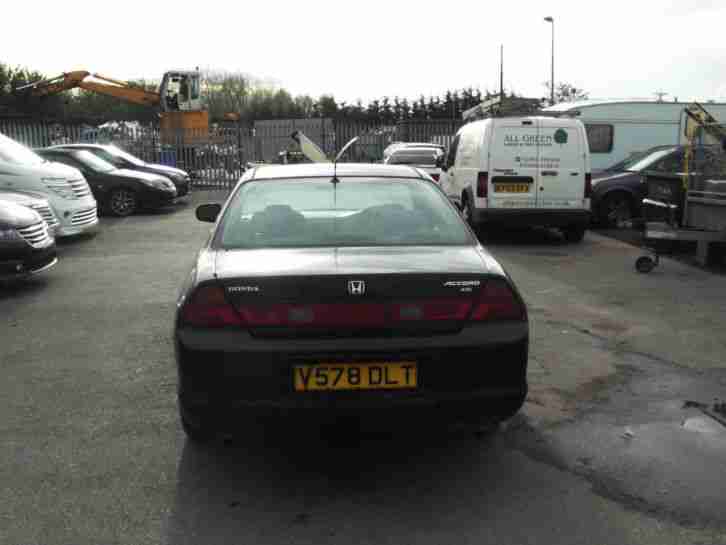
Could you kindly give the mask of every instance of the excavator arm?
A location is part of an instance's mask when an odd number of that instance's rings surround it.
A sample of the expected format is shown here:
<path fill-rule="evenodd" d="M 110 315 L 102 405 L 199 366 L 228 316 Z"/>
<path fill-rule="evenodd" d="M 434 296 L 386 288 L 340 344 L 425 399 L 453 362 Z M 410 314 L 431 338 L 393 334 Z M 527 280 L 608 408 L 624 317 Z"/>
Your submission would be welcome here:
<path fill-rule="evenodd" d="M 72 71 L 53 78 L 32 83 L 16 89 L 20 92 L 28 92 L 33 96 L 48 96 L 57 94 L 71 89 L 78 88 L 117 98 L 131 103 L 154 107 L 160 105 L 161 101 L 159 93 L 131 86 L 127 83 L 84 71 Z M 89 81 L 88 76 L 94 79 Z"/>

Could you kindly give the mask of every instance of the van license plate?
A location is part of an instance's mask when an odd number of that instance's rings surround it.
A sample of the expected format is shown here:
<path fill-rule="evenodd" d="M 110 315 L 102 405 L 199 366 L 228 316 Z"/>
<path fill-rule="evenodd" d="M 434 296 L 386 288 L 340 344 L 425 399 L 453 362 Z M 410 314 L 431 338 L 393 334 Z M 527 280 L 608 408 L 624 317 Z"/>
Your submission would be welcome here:
<path fill-rule="evenodd" d="M 347 390 L 373 390 L 412 389 L 417 387 L 417 362 L 382 362 L 378 363 L 358 363 L 354 364 L 340 363 L 323 363 L 312 365 L 293 366 L 293 376 L 294 390 L 299 392 L 312 391 Z"/>
<path fill-rule="evenodd" d="M 530 184 L 494 184 L 494 192 L 515 193 L 528 193 L 530 189 Z"/>

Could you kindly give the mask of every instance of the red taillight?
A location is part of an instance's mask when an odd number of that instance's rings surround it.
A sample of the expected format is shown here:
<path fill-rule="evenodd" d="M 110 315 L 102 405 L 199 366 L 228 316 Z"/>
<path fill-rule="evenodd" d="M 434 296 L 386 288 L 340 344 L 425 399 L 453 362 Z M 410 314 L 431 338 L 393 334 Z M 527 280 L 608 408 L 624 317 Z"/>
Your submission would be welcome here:
<path fill-rule="evenodd" d="M 181 318 L 184 324 L 200 327 L 211 327 L 239 326 L 243 323 L 236 311 L 226 300 L 223 289 L 217 286 L 202 286 L 193 293 L 182 309 Z"/>
<path fill-rule="evenodd" d="M 477 180 L 477 187 L 476 196 L 479 198 L 486 198 L 488 194 L 488 172 L 479 172 Z"/>
<path fill-rule="evenodd" d="M 284 304 L 241 306 L 237 310 L 246 324 L 252 327 L 268 327 L 272 326 L 283 327 L 302 327 L 307 326 L 328 327 L 333 326 L 352 327 L 381 327 L 385 325 L 385 305 L 372 303 L 364 304 L 314 304 L 306 305 Z"/>
<path fill-rule="evenodd" d="M 433 300 L 416 301 L 408 303 L 398 303 L 393 305 L 392 310 L 392 321 L 397 322 L 420 321 L 464 320 L 468 315 L 472 305 L 471 301 L 459 299 L 431 299 Z"/>
<path fill-rule="evenodd" d="M 392 304 L 374 303 L 342 304 L 312 304 L 306 305 L 284 304 L 241 306 L 236 309 L 243 323 L 251 327 L 359 327 L 366 328 L 385 327 L 389 323 L 420 321 L 424 322 L 465 320 L 469 314 L 472 307 L 471 301 L 460 299 L 431 299 Z"/>
<path fill-rule="evenodd" d="M 586 173 L 585 176 L 585 187 L 584 198 L 588 199 L 591 198 L 592 192 L 592 174 L 590 173 Z"/>
<path fill-rule="evenodd" d="M 525 310 L 524 305 L 520 302 L 507 282 L 503 280 L 489 280 L 485 284 L 480 292 L 477 304 L 470 318 L 474 321 L 507 320 L 525 320 Z"/>
<path fill-rule="evenodd" d="M 430 175 L 434 181 L 439 182 L 440 176 L 439 174 L 432 174 Z"/>

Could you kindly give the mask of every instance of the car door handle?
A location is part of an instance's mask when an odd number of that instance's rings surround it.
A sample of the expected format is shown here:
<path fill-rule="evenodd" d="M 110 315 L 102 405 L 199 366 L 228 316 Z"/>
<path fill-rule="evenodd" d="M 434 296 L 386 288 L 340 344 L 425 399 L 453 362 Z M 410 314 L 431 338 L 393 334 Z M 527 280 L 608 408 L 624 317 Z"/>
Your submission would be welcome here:
<path fill-rule="evenodd" d="M 558 172 L 556 171 L 543 171 L 541 172 L 542 176 L 557 176 Z"/>
<path fill-rule="evenodd" d="M 571 174 L 569 175 L 574 176 L 578 176 L 579 174 L 579 172 L 571 172 Z"/>

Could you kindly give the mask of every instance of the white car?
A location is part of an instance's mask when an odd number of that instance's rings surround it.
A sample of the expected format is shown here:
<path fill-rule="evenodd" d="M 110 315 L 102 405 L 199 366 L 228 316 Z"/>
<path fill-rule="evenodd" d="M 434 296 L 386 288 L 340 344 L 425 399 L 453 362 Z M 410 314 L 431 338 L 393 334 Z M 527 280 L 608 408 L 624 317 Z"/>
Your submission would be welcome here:
<path fill-rule="evenodd" d="M 393 142 L 384 149 L 383 154 L 383 162 L 385 163 L 389 156 L 395 151 L 404 148 L 433 148 L 438 149 L 444 154 L 446 150 L 445 146 L 438 144 L 422 142 Z"/>
<path fill-rule="evenodd" d="M 475 228 L 485 228 L 492 225 L 530 226 L 538 225 L 560 228 L 568 241 L 581 242 L 589 222 L 592 181 L 588 143 L 585 127 L 579 120 L 542 117 L 506 117 L 476 121 L 463 126 L 457 133 L 450 147 L 443 169 L 446 173 L 440 185 L 450 198 L 460 206 L 467 221 Z"/>
<path fill-rule="evenodd" d="M 416 167 L 430 175 L 438 183 L 442 172 L 440 167 L 444 156 L 443 151 L 437 147 L 399 147 L 392 152 L 384 162 L 385 164 L 398 165 L 408 165 Z"/>
<path fill-rule="evenodd" d="M 53 210 L 48 200 L 42 194 L 30 192 L 12 191 L 0 190 L 0 200 L 7 201 L 29 208 L 37 212 L 46 223 L 51 234 L 55 236 L 60 225 L 58 219 Z"/>
<path fill-rule="evenodd" d="M 55 233 L 60 237 L 80 234 L 94 231 L 98 226 L 97 204 L 83 175 L 75 168 L 65 165 L 47 161 L 28 148 L 0 133 L 0 190 L 29 191 L 42 194 L 50 203 L 60 223 Z"/>

